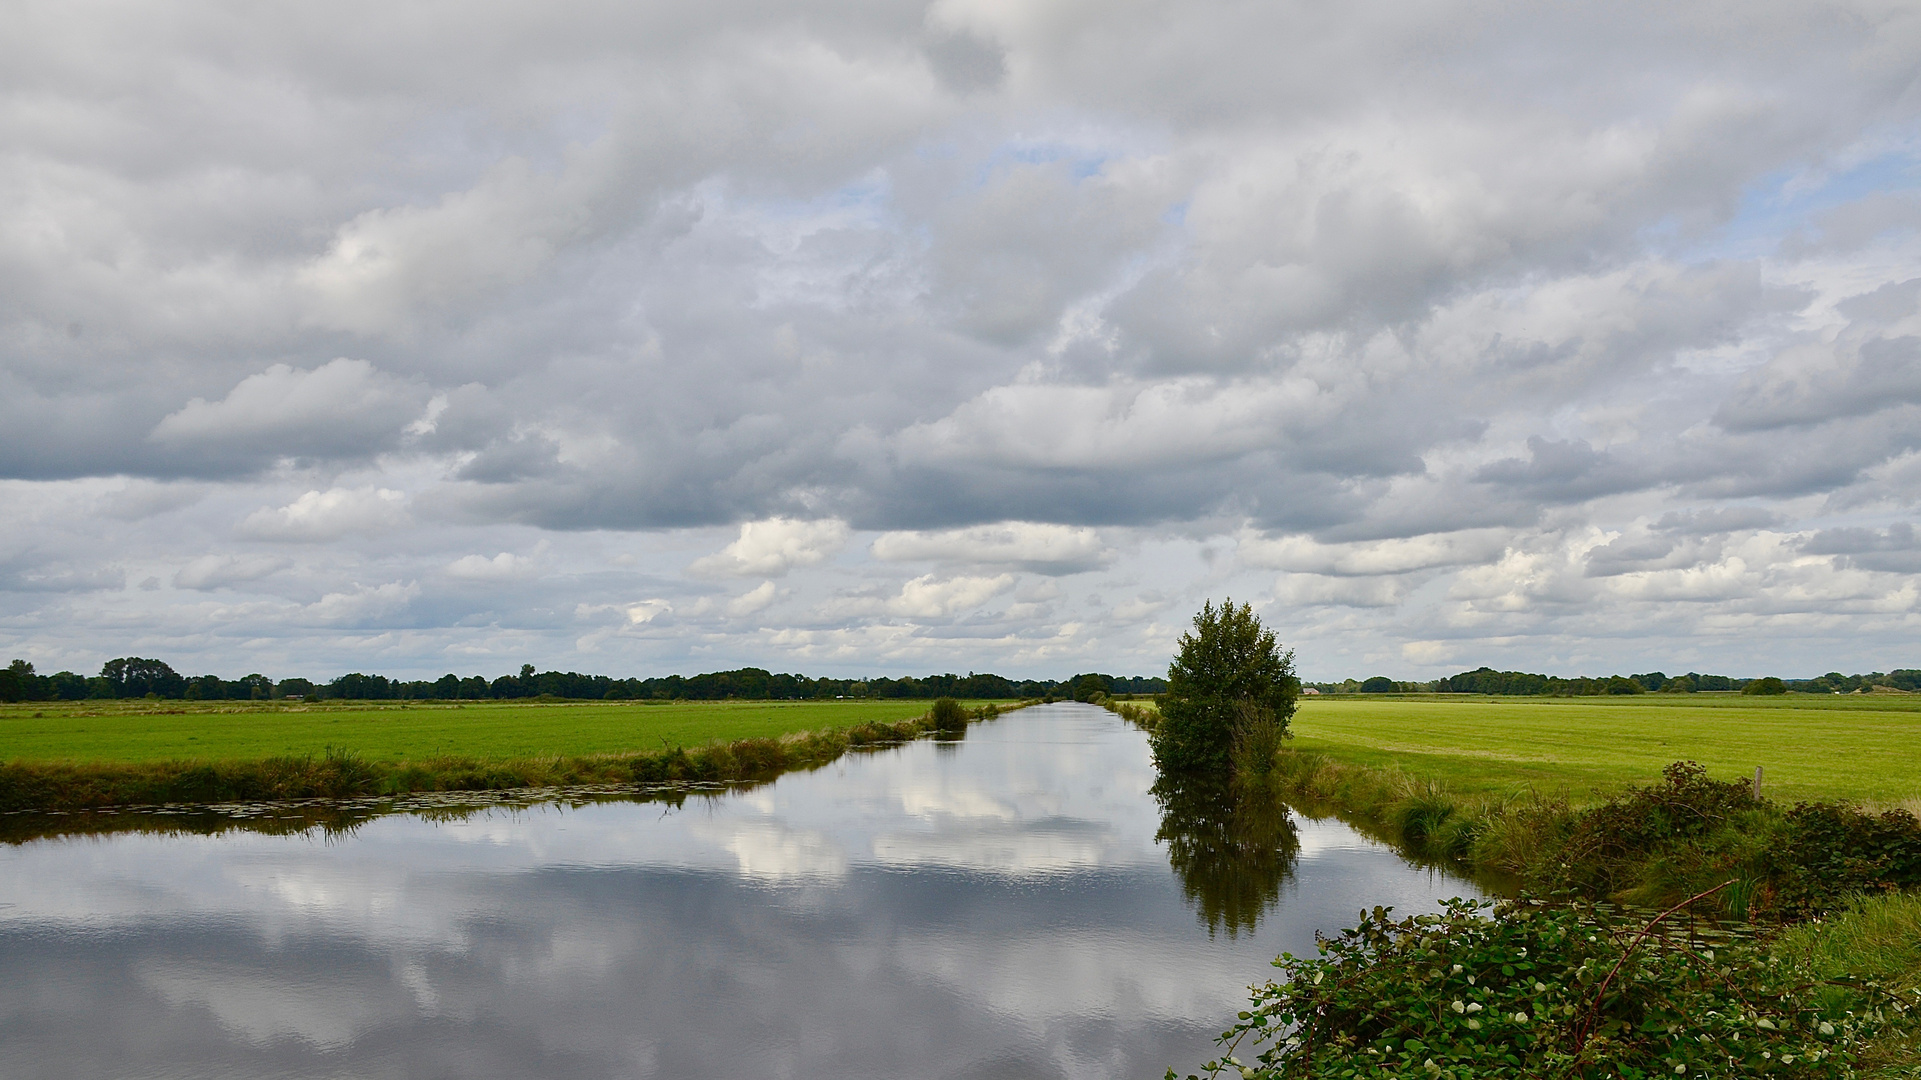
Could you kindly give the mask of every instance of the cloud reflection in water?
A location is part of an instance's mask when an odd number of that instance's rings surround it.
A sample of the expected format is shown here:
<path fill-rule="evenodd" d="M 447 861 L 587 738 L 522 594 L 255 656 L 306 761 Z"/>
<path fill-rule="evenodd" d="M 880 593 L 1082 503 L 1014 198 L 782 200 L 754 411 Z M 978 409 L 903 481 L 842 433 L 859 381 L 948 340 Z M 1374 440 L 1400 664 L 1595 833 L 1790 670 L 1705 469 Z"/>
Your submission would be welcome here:
<path fill-rule="evenodd" d="M 29 843 L 0 854 L 0 1075 L 618 1077 L 1096 1077 L 1157 1075 L 1167 1064 L 1195 1062 L 1268 960 L 1376 903 L 1423 909 L 1467 887 L 1408 866 L 1337 825 L 1302 822 L 1290 877 L 1260 893 L 1261 920 L 1210 938 L 1171 869 L 1141 734 L 1088 707 L 1061 705 L 1015 714 L 974 731 L 957 751 L 922 743 L 786 777 L 768 788 L 668 807 L 640 802 L 490 811 L 452 823 L 386 816 L 332 841 L 236 833 L 212 837 L 139 835 Z"/>

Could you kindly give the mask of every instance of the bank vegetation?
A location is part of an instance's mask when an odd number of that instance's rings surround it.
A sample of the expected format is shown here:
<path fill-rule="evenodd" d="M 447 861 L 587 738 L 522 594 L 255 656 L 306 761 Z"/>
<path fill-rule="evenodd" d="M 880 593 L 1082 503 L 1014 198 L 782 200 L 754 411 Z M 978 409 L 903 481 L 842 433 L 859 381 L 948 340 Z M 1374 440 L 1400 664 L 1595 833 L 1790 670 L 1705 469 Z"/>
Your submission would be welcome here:
<path fill-rule="evenodd" d="M 374 760 L 347 749 L 234 761 L 72 762 L 11 761 L 0 765 L 0 813 L 69 812 L 142 805 L 180 805 L 367 797 L 424 792 L 484 791 L 593 785 L 663 785 L 679 783 L 729 783 L 767 779 L 789 770 L 818 767 L 854 750 L 894 745 L 932 733 L 951 736 L 965 732 L 965 721 L 990 719 L 1017 705 L 986 704 L 970 710 L 951 699 L 940 699 L 922 716 L 894 722 L 870 721 L 828 730 L 620 753 L 501 759 L 446 755 L 403 760 Z"/>

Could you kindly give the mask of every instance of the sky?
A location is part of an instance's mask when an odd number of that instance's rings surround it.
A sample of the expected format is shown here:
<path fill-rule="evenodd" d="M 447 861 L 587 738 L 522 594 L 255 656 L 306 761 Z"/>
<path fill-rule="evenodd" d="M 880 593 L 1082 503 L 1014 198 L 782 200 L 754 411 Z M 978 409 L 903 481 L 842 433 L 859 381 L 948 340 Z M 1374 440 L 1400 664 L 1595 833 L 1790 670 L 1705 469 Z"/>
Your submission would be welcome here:
<path fill-rule="evenodd" d="M 1312 678 L 1430 678 L 1482 665 L 1569 675 L 1664 670 L 1789 677 L 1921 665 L 1921 9 L 1908 2 L 1501 3 L 956 0 L 922 3 L 355 2 L 302 6 L 16 0 L 0 66 L 0 654 L 87 673 L 117 655 L 155 656 L 188 673 L 496 675 L 524 664 L 629 677 L 751 666 L 821 675 L 1159 673 L 1204 600 L 1250 602 Z"/>

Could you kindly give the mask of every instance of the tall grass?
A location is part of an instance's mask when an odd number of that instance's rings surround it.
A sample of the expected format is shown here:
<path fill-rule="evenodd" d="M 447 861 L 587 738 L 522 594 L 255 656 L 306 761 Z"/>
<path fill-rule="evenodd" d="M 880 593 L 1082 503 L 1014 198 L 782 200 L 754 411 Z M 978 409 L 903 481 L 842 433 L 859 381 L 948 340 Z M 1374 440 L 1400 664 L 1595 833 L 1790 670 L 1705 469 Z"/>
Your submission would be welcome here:
<path fill-rule="evenodd" d="M 1871 980 L 1915 1001 L 1921 992 L 1921 894 L 1906 892 L 1868 895 L 1829 917 L 1785 929 L 1772 943 L 1772 951 L 1787 960 L 1805 960 L 1814 971 L 1831 980 Z M 1864 1078 L 1921 1077 L 1921 1040 L 1913 1031 L 1892 1034 L 1868 1047 L 1861 1063 Z"/>

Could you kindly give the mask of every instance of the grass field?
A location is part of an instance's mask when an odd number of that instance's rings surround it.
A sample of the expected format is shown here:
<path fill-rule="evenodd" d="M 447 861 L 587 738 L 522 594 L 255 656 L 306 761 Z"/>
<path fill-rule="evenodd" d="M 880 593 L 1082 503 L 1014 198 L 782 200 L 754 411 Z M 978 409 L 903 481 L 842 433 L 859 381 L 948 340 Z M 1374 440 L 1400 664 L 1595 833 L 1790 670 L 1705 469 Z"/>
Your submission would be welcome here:
<path fill-rule="evenodd" d="M 1764 793 L 1777 800 L 1848 799 L 1881 805 L 1910 804 L 1921 797 L 1921 695 L 1792 695 L 1774 698 L 1696 694 L 1613 698 L 1467 697 L 1305 697 L 1293 722 L 1293 746 L 1354 764 L 1402 767 L 1466 793 L 1502 792 L 1526 785 L 1576 801 L 1656 780 L 1663 766 L 1678 760 L 1697 760 L 1722 780 L 1752 775 L 1756 765 L 1765 768 Z"/>
<path fill-rule="evenodd" d="M 541 703 L 529 702 L 280 704 L 164 702 L 47 702 L 0 706 L 0 761 L 133 763 L 169 760 L 235 761 L 320 753 L 331 747 L 351 751 L 371 761 L 392 761 L 444 756 L 499 760 L 657 750 L 844 727 L 865 722 L 891 722 L 922 716 L 932 704 L 926 700 L 877 701 L 638 703 Z"/>

